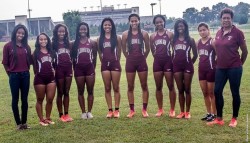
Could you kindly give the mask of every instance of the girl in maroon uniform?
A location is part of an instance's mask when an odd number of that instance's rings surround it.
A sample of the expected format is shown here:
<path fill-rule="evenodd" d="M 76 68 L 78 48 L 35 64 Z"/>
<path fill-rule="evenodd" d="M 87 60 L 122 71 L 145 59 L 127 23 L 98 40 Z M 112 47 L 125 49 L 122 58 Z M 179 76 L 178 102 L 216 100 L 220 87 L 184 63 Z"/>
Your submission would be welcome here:
<path fill-rule="evenodd" d="M 82 113 L 81 117 L 84 119 L 89 119 L 93 118 L 93 116 L 91 112 L 93 104 L 94 96 L 95 71 L 96 60 L 97 52 L 97 43 L 91 40 L 90 38 L 89 31 L 89 27 L 87 23 L 83 22 L 81 22 L 77 27 L 76 32 L 76 36 L 75 41 L 73 45 L 72 53 L 74 72 L 74 74 L 77 86 L 78 92 L 78 98 Z M 88 96 L 87 101 L 88 99 L 88 109 L 86 113 L 85 106 L 85 102 L 84 95 L 85 83 L 87 87 Z"/>
<path fill-rule="evenodd" d="M 197 52 L 196 45 L 194 39 L 190 37 L 189 32 L 188 25 L 186 21 L 182 19 L 178 19 L 175 23 L 174 28 L 173 47 L 174 54 L 173 57 L 173 68 L 174 76 L 177 86 L 179 94 L 179 101 L 181 112 L 176 118 L 181 119 L 179 118 L 184 118 L 188 119 L 191 118 L 190 110 L 191 102 L 191 87 L 192 79 L 194 71 L 193 63 L 196 61 L 197 57 Z M 191 60 L 191 58 L 190 53 L 192 49 L 193 56 Z M 185 107 L 185 102 L 186 104 L 186 112 L 184 111 Z M 184 96 L 184 92 L 185 94 L 187 96 Z"/>
<path fill-rule="evenodd" d="M 169 91 L 170 106 L 169 116 L 174 118 L 175 114 L 175 110 L 174 112 L 176 98 L 176 94 L 174 86 L 173 74 L 172 59 L 170 48 L 171 46 L 171 42 L 173 38 L 173 33 L 164 29 L 165 27 L 165 18 L 161 15 L 156 15 L 153 20 L 153 22 L 156 28 L 156 32 L 151 35 L 150 37 L 150 41 L 151 51 L 154 57 L 153 69 L 155 82 L 156 86 L 156 97 L 158 105 L 158 113 L 157 111 L 156 117 L 160 117 L 163 113 L 163 95 L 162 91 L 163 83 L 163 78 L 165 75 L 165 77 Z"/>
<path fill-rule="evenodd" d="M 34 67 L 33 65 L 35 75 L 34 80 L 34 86 L 36 94 L 37 99 L 36 106 L 36 110 L 40 121 L 40 125 L 45 126 L 49 124 L 54 124 L 50 117 L 54 98 L 56 89 L 55 76 L 54 66 L 55 56 L 54 52 L 52 49 L 50 38 L 44 33 L 41 33 L 39 36 L 38 34 L 35 45 L 35 50 L 33 54 L 33 59 Z M 46 117 L 44 120 L 43 113 L 43 106 L 42 108 L 44 98 L 46 95 Z"/>
<path fill-rule="evenodd" d="M 9 77 L 9 82 L 12 98 L 12 109 L 14 116 L 15 121 L 17 126 L 17 130 L 27 129 L 30 128 L 26 123 L 27 122 L 28 102 L 28 97 L 30 81 L 30 75 L 29 70 L 31 62 L 31 52 L 30 48 L 28 44 L 28 33 L 27 29 L 24 25 L 18 24 L 14 29 L 11 36 L 11 41 L 5 44 L 3 48 L 3 58 L 2 63 L 4 66 L 6 72 Z M 21 114 L 21 119 L 20 117 L 18 105 L 19 97 L 19 89 L 21 92 L 21 104 L 22 102 L 21 109 L 22 113 Z"/>
<path fill-rule="evenodd" d="M 148 71 L 148 67 L 146 61 L 149 51 L 149 37 L 148 33 L 140 28 L 140 17 L 136 14 L 131 14 L 128 19 L 130 24 L 130 29 L 122 33 L 122 48 L 124 55 L 126 58 L 126 74 L 128 85 L 128 89 L 127 93 L 130 106 L 130 113 L 126 116 L 130 118 L 132 118 L 133 117 L 135 113 L 134 108 L 134 84 L 136 72 L 137 70 L 140 81 L 143 95 L 143 106 L 142 113 L 143 117 L 148 117 L 147 108 L 149 94 L 148 89 L 147 81 Z"/>
<path fill-rule="evenodd" d="M 199 59 L 199 66 L 198 70 L 199 74 L 199 82 L 204 96 L 205 104 L 207 111 L 207 112 L 206 116 L 201 119 L 202 120 L 210 121 L 214 120 L 216 112 L 215 102 L 214 91 L 215 71 L 215 51 L 214 47 L 212 43 L 213 39 L 210 36 L 209 28 L 207 24 L 205 23 L 200 23 L 198 26 L 198 30 L 199 34 L 201 37 L 196 44 L 198 49 Z"/>
<path fill-rule="evenodd" d="M 120 59 L 121 53 L 121 40 L 120 36 L 116 35 L 116 29 L 113 20 L 110 18 L 106 18 L 102 20 L 101 28 L 101 32 L 100 36 L 97 40 L 98 46 L 98 51 L 100 58 L 101 62 L 101 66 L 102 76 L 105 87 L 105 96 L 107 103 L 109 111 L 106 117 L 110 119 L 113 115 L 117 119 L 120 115 L 119 116 L 120 95 L 119 84 L 121 73 Z M 115 109 L 114 113 L 112 107 L 111 86 L 111 82 L 113 87 L 114 93 L 115 105 Z"/>
<path fill-rule="evenodd" d="M 62 122 L 68 122 L 74 120 L 69 116 L 68 112 L 69 106 L 69 92 L 72 80 L 72 63 L 70 54 L 71 52 L 71 45 L 69 39 L 68 30 L 66 26 L 62 24 L 57 24 L 59 25 L 56 25 L 53 31 L 52 45 L 53 49 L 56 53 L 56 72 L 57 92 L 57 99 L 56 101 L 59 114 L 59 117 Z M 64 115 L 63 112 L 62 105 L 64 108 Z"/>

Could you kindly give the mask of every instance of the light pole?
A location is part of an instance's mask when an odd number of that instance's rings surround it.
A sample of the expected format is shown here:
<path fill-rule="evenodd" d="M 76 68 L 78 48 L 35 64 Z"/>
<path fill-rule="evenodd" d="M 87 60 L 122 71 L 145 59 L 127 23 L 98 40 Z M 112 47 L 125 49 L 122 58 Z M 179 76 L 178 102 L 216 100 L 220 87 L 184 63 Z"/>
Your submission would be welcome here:
<path fill-rule="evenodd" d="M 31 33 L 31 29 L 30 20 L 31 17 L 30 12 L 33 10 L 30 9 L 29 0 L 28 1 L 28 12 L 29 16 L 28 23 L 28 29 L 29 33 Z"/>
<path fill-rule="evenodd" d="M 159 0 L 160 12 L 160 16 L 161 14 L 161 0 Z"/>
<path fill-rule="evenodd" d="M 126 10 L 126 8 L 127 4 L 124 4 Z"/>
<path fill-rule="evenodd" d="M 150 6 L 151 4 L 152 12 L 152 16 L 154 16 L 153 11 L 153 6 L 157 4 L 155 3 L 151 3 Z"/>

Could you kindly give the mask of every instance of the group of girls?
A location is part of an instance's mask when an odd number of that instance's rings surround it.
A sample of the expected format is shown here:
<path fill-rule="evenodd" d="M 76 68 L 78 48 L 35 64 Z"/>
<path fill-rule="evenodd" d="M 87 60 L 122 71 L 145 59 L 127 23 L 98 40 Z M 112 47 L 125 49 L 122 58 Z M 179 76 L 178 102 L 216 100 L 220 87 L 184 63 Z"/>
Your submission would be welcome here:
<path fill-rule="evenodd" d="M 190 111 L 191 101 L 191 85 L 194 72 L 194 65 L 199 53 L 199 79 L 201 88 L 204 95 L 205 103 L 207 110 L 207 115 L 201 120 L 214 121 L 216 112 L 214 92 L 215 74 L 215 47 L 213 40 L 210 36 L 208 24 L 204 23 L 200 23 L 198 27 L 198 31 L 201 37 L 197 42 L 190 36 L 187 22 L 183 19 L 179 19 L 175 22 L 174 29 L 174 33 L 165 29 L 166 19 L 161 15 L 156 15 L 153 20 L 156 31 L 150 35 L 140 27 L 140 17 L 136 14 L 131 14 L 128 19 L 130 24 L 129 30 L 123 32 L 122 38 L 116 34 L 115 24 L 111 18 L 106 18 L 102 20 L 100 36 L 95 41 L 90 39 L 89 28 L 88 24 L 83 22 L 77 25 L 75 41 L 70 43 L 68 30 L 66 26 L 62 24 L 56 25 L 53 31 L 53 36 L 52 40 L 44 33 L 38 34 L 33 55 L 27 42 L 28 32 L 24 25 L 17 25 L 13 31 L 11 41 L 4 46 L 3 53 L 3 64 L 8 75 L 12 96 L 12 107 L 18 130 L 30 128 L 26 123 L 27 119 L 29 83 L 29 65 L 33 64 L 35 76 L 34 79 L 34 87 L 37 99 L 36 110 L 39 118 L 39 122 L 43 127 L 54 123 L 51 118 L 51 111 L 56 89 L 57 87 L 57 96 L 56 100 L 59 118 L 63 122 L 69 122 L 73 120 L 69 114 L 69 93 L 73 75 L 74 75 L 77 87 L 79 104 L 82 112 L 81 118 L 86 119 L 94 118 L 91 112 L 93 105 L 94 97 L 95 71 L 97 56 L 98 52 L 101 63 L 101 72 L 103 80 L 105 92 L 105 96 L 108 108 L 107 118 L 119 118 L 120 94 L 119 84 L 122 70 L 120 63 L 121 53 L 122 51 L 126 59 L 126 63 L 125 67 L 127 82 L 127 93 L 130 110 L 127 117 L 131 118 L 136 114 L 134 102 L 134 92 L 136 71 L 138 75 L 142 92 L 142 108 L 141 112 L 143 117 L 148 117 L 147 109 L 149 94 L 147 81 L 148 75 L 148 68 L 146 60 L 151 48 L 152 54 L 154 58 L 153 67 L 153 71 L 156 88 L 155 93 L 158 106 L 158 110 L 155 116 L 159 117 L 164 114 L 163 105 L 163 79 L 165 78 L 169 92 L 170 108 L 168 113 L 169 117 L 181 119 L 181 118 L 190 119 L 191 117 Z M 180 112 L 176 117 L 175 113 L 176 92 L 174 85 L 175 80 L 179 96 Z M 18 107 L 19 89 L 21 90 L 22 108 L 22 118 L 20 119 Z M 88 93 L 87 100 L 87 109 L 85 109 L 85 99 L 84 94 L 85 84 Z M 43 102 L 46 95 L 46 109 L 45 118 L 43 115 Z M 112 98 L 111 94 L 112 88 L 114 93 L 114 109 L 112 103 Z"/>

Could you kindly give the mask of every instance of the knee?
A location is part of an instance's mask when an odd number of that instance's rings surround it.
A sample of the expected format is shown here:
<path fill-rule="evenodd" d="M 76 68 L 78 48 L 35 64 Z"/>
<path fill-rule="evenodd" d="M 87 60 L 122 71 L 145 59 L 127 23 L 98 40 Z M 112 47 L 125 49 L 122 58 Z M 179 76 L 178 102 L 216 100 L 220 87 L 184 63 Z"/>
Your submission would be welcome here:
<path fill-rule="evenodd" d="M 185 89 L 185 93 L 186 95 L 190 95 L 191 94 L 191 90 L 189 89 Z"/>
<path fill-rule="evenodd" d="M 83 96 L 84 90 L 85 89 L 78 89 L 78 95 Z"/>
<path fill-rule="evenodd" d="M 148 87 L 147 84 L 142 84 L 141 87 L 143 91 L 148 91 Z"/>
<path fill-rule="evenodd" d="M 53 102 L 53 98 L 47 98 L 47 104 L 52 104 Z"/>
<path fill-rule="evenodd" d="M 93 94 L 89 94 L 88 96 L 88 100 L 93 100 L 94 98 Z"/>
<path fill-rule="evenodd" d="M 37 102 L 38 104 L 42 104 L 44 99 L 45 98 L 37 98 Z"/>
<path fill-rule="evenodd" d="M 162 85 L 158 86 L 156 86 L 156 91 L 158 92 L 162 91 Z"/>
<path fill-rule="evenodd" d="M 121 92 L 119 90 L 119 86 L 114 86 L 113 89 L 115 93 Z"/>
<path fill-rule="evenodd" d="M 111 91 L 111 87 L 105 87 L 105 91 L 106 93 L 110 93 Z"/>
<path fill-rule="evenodd" d="M 128 92 L 133 92 L 134 90 L 134 85 L 128 85 Z"/>

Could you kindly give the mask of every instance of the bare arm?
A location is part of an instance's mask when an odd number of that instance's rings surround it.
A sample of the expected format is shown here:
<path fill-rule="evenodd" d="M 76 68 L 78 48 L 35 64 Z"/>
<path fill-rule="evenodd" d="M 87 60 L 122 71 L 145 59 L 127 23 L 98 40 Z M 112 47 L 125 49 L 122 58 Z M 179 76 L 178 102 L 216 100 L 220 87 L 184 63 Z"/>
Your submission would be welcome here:
<path fill-rule="evenodd" d="M 197 48 L 195 42 L 193 38 L 191 38 L 191 45 L 193 56 L 192 61 L 194 64 L 198 56 Z"/>
<path fill-rule="evenodd" d="M 150 35 L 150 46 L 152 55 L 154 56 L 155 50 L 154 45 L 154 41 L 155 33 L 154 33 Z"/>
<path fill-rule="evenodd" d="M 97 47 L 97 42 L 92 40 L 90 41 L 92 41 L 93 49 L 93 58 L 94 68 L 96 68 L 96 61 L 98 48 Z"/>
<path fill-rule="evenodd" d="M 121 56 L 122 42 L 121 38 L 118 34 L 117 36 L 117 52 L 119 60 L 120 60 Z"/>
<path fill-rule="evenodd" d="M 97 49 L 99 57 L 100 62 L 102 58 L 102 53 L 99 46 L 100 46 L 99 43 L 99 36 L 97 39 Z"/>
<path fill-rule="evenodd" d="M 246 60 L 248 53 L 247 46 L 245 42 L 244 44 L 240 46 L 241 52 L 242 50 L 241 56 L 241 60 L 242 64 L 244 64 Z"/>
<path fill-rule="evenodd" d="M 124 31 L 126 32 L 123 32 L 122 37 L 122 50 L 125 57 L 127 57 L 128 53 L 127 48 L 127 41 L 128 31 Z"/>
<path fill-rule="evenodd" d="M 150 50 L 149 37 L 148 33 L 145 31 L 142 32 L 145 45 L 145 48 L 144 55 L 146 59 L 148 55 Z"/>

